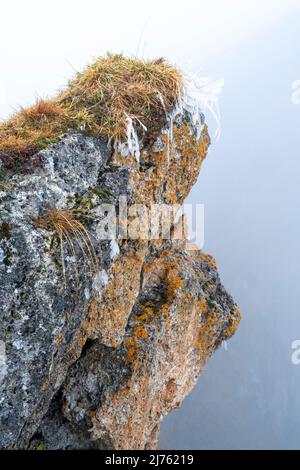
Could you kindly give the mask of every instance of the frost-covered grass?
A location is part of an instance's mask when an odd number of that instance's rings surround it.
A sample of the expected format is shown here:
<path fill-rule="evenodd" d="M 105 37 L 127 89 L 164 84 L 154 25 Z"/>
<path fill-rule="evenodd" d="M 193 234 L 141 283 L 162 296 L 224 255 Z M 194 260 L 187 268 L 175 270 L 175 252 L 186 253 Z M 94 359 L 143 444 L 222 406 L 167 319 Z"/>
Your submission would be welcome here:
<path fill-rule="evenodd" d="M 0 159 L 8 170 L 32 171 L 40 163 L 39 159 L 33 159 L 29 165 L 30 158 L 39 151 L 55 141 L 70 128 L 89 134 L 103 137 L 115 144 L 125 144 L 128 151 L 139 160 L 140 152 L 140 139 L 145 144 L 152 142 L 162 129 L 171 129 L 174 116 L 185 111 L 190 113 L 196 127 L 201 131 L 203 123 L 202 112 L 211 111 L 219 124 L 219 115 L 216 96 L 217 87 L 192 76 L 183 75 L 179 69 L 169 64 L 163 59 L 145 61 L 120 55 L 107 54 L 90 65 L 81 73 L 77 74 L 64 90 L 51 100 L 39 100 L 30 108 L 22 109 L 8 120 L 0 125 Z"/>
<path fill-rule="evenodd" d="M 129 120 L 133 121 L 137 134 L 142 135 L 147 127 L 147 133 L 152 133 L 166 116 L 158 95 L 160 93 L 163 97 L 168 112 L 172 110 L 180 93 L 182 85 L 182 74 L 176 67 L 170 65 L 163 59 L 147 61 L 116 55 L 109 55 L 98 60 L 93 64 L 86 68 L 84 72 L 79 74 L 70 83 L 68 88 L 60 95 L 59 100 L 74 116 L 79 117 L 84 128 L 93 130 L 109 139 L 121 141 L 127 138 L 127 129 Z"/>
<path fill-rule="evenodd" d="M 128 141 L 134 143 L 142 134 L 146 134 L 146 139 L 153 139 L 165 124 L 165 113 L 159 95 L 162 95 L 167 110 L 171 111 L 175 105 L 182 86 L 182 77 L 180 72 L 177 68 L 170 65 L 163 59 L 148 61 L 108 54 L 86 68 L 82 73 L 78 73 L 65 89 L 55 98 L 51 100 L 38 100 L 35 105 L 27 109 L 22 109 L 7 121 L 0 125 L 0 157 L 8 169 L 12 169 L 32 155 L 54 141 L 69 128 L 106 138 L 111 141 Z"/>

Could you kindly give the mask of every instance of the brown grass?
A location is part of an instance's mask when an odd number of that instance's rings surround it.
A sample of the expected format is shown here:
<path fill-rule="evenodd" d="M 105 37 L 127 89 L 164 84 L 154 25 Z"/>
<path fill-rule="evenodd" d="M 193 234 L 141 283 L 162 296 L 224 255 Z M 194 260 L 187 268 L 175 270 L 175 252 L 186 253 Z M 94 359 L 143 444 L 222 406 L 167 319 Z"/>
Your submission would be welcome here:
<path fill-rule="evenodd" d="M 134 119 L 140 132 L 143 132 L 139 121 L 146 126 L 149 132 L 155 130 L 156 125 L 160 126 L 161 121 L 165 119 L 165 112 L 171 111 L 175 105 L 180 92 L 182 81 L 180 72 L 162 59 L 147 61 L 127 58 L 121 55 L 107 55 L 88 67 L 83 73 L 77 75 L 74 80 L 70 82 L 68 89 L 60 95 L 59 101 L 68 107 L 76 120 L 79 116 L 82 123 L 85 127 L 109 139 L 126 140 L 126 114 Z"/>
<path fill-rule="evenodd" d="M 63 275 L 65 284 L 66 284 L 65 248 L 65 243 L 69 248 L 72 256 L 77 259 L 74 241 L 76 242 L 86 260 L 91 266 L 93 271 L 96 271 L 98 267 L 98 260 L 88 231 L 80 221 L 76 217 L 76 212 L 73 210 L 65 210 L 51 209 L 37 220 L 37 225 L 48 230 L 54 230 L 60 243 L 60 252 Z M 77 273 L 77 263 L 76 266 L 76 275 Z"/>
<path fill-rule="evenodd" d="M 67 117 L 65 112 L 62 107 L 58 105 L 55 101 L 38 100 L 34 106 L 26 109 L 22 109 L 9 120 L 0 126 L 0 149 L 13 150 L 19 153 L 24 147 L 33 146 L 39 146 L 41 140 L 46 139 L 56 138 L 62 129 L 63 124 L 67 122 Z"/>
<path fill-rule="evenodd" d="M 86 68 L 82 73 L 78 73 L 65 90 L 60 93 L 56 98 L 49 100 L 38 100 L 34 106 L 26 109 L 22 109 L 8 120 L 0 125 L 0 157 L 8 169 L 24 158 L 26 161 L 39 150 L 53 142 L 69 128 L 113 140 L 125 141 L 127 125 L 126 116 L 132 117 L 140 137 L 144 134 L 143 125 L 147 127 L 145 141 L 153 139 L 166 123 L 166 113 L 172 110 L 176 103 L 182 87 L 182 77 L 178 69 L 170 65 L 163 59 L 148 61 L 108 54 Z"/>

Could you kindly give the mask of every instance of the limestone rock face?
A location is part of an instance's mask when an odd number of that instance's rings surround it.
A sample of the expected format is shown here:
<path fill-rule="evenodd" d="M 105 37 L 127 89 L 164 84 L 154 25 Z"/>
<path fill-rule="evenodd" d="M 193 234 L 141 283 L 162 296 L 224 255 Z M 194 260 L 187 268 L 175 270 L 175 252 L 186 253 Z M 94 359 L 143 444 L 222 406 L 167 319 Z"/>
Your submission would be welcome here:
<path fill-rule="evenodd" d="M 213 257 L 191 247 L 184 237 L 174 237 L 184 224 L 182 220 L 172 228 L 173 238 L 146 239 L 147 237 L 103 239 L 99 229 L 106 215 L 100 208 L 105 204 L 115 206 L 120 217 L 120 196 L 125 197 L 129 208 L 138 203 L 148 208 L 153 204 L 182 204 L 196 179 L 209 145 L 209 137 L 205 126 L 199 139 L 186 115 L 175 121 L 172 142 L 165 132 L 142 151 L 139 163 L 125 148 L 111 148 L 101 139 L 71 132 L 38 154 L 42 165 L 30 174 L 15 175 L 0 186 L 0 430 L 0 447 L 12 449 L 103 449 L 136 449 L 155 448 L 162 417 L 178 406 L 193 386 L 208 358 L 220 344 L 234 333 L 240 318 L 237 306 L 221 284 Z M 38 223 L 43 216 L 53 209 L 60 211 L 74 211 L 87 232 L 59 239 L 54 228 Z"/>

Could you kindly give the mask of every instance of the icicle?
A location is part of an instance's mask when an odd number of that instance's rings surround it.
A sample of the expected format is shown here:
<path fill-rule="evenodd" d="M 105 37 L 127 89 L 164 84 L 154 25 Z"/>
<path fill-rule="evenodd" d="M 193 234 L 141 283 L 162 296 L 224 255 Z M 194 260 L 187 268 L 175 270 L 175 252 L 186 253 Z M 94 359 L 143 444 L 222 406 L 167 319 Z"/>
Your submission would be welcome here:
<path fill-rule="evenodd" d="M 157 95 L 165 112 L 166 118 L 169 126 L 163 131 L 168 137 L 167 159 L 169 162 L 170 154 L 170 150 L 173 140 L 173 126 L 176 116 L 182 116 L 186 111 L 191 117 L 192 123 L 196 130 L 196 136 L 199 140 L 204 124 L 204 115 L 210 113 L 216 122 L 217 128 L 215 132 L 215 136 L 218 141 L 221 131 L 219 106 L 218 101 L 218 95 L 221 91 L 224 84 L 224 80 L 211 80 L 208 78 L 201 78 L 193 74 L 183 74 L 183 89 L 180 95 L 173 111 L 168 114 L 162 94 L 158 90 Z M 117 146 L 122 155 L 126 156 L 130 154 L 136 157 L 138 164 L 140 161 L 140 145 L 137 133 L 134 124 L 133 119 L 125 112 L 127 124 L 127 143 L 117 142 Z M 137 117 L 135 119 L 146 133 L 148 129 Z"/>
<path fill-rule="evenodd" d="M 199 135 L 201 132 L 203 127 L 202 120 L 202 114 L 210 113 L 216 121 L 217 127 L 215 134 L 216 138 L 219 138 L 220 134 L 220 114 L 218 100 L 217 96 L 221 91 L 224 84 L 224 79 L 216 80 L 211 80 L 208 78 L 200 78 L 193 74 L 184 74 L 184 90 L 181 99 L 181 104 L 183 109 L 191 114 L 193 123 L 196 127 Z"/>
<path fill-rule="evenodd" d="M 121 151 L 122 155 L 127 156 L 128 153 L 135 156 L 136 159 L 139 164 L 140 158 L 140 146 L 138 136 L 133 123 L 133 119 L 127 115 L 126 111 L 125 113 L 127 124 L 127 150 L 126 147 L 125 149 L 126 145 L 125 143 L 118 142 L 118 147 Z M 135 118 L 145 132 L 147 132 L 147 127 L 137 118 Z"/>
<path fill-rule="evenodd" d="M 139 163 L 140 159 L 140 149 L 138 137 L 137 132 L 136 132 L 134 127 L 132 118 L 130 118 L 125 112 L 127 123 L 127 141 L 128 149 L 131 155 L 134 155 L 138 163 Z"/>
<path fill-rule="evenodd" d="M 137 118 L 135 118 L 139 123 L 145 132 L 147 132 L 147 127 Z"/>
<path fill-rule="evenodd" d="M 165 104 L 162 94 L 158 91 L 157 93 L 159 100 L 160 100 L 163 107 L 168 124 L 168 128 L 166 133 L 167 135 L 168 140 L 167 145 L 167 163 L 169 163 L 170 157 L 170 149 L 173 139 L 173 127 L 174 117 L 178 114 L 177 105 L 175 109 L 172 113 L 168 113 Z"/>
<path fill-rule="evenodd" d="M 159 92 L 158 90 L 157 95 L 161 103 L 165 113 L 167 120 L 168 118 L 168 112 L 167 112 L 163 97 L 160 91 Z"/>
<path fill-rule="evenodd" d="M 222 346 L 226 352 L 228 349 L 227 341 L 225 340 L 223 340 L 222 342 Z"/>

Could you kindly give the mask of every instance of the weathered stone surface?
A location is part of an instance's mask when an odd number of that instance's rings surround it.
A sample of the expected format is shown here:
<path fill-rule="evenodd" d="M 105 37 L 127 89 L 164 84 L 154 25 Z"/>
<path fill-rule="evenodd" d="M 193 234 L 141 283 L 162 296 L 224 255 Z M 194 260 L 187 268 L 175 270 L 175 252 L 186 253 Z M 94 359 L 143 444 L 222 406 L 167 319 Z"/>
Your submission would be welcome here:
<path fill-rule="evenodd" d="M 222 341 L 233 334 L 239 321 L 239 311 L 232 298 L 221 285 L 213 258 L 197 250 L 192 252 L 185 240 L 103 240 L 99 238 L 99 225 L 103 216 L 98 210 L 102 202 L 117 204 L 120 195 L 126 195 L 129 204 L 181 204 L 195 182 L 210 142 L 206 127 L 198 141 L 187 117 L 175 121 L 172 145 L 163 133 L 152 146 L 142 152 L 140 164 L 131 156 L 109 148 L 103 140 L 70 132 L 57 143 L 39 153 L 44 165 L 33 174 L 12 176 L 8 184 L 0 186 L 0 322 L 0 448 L 7 448 L 106 448 L 126 449 L 135 448 L 151 448 L 155 445 L 162 416 L 178 406 L 194 384 L 208 358 Z M 83 218 L 97 257 L 97 271 L 83 251 L 78 241 L 74 241 L 75 254 L 65 240 L 63 253 L 54 232 L 38 225 L 38 218 L 53 208 L 64 210 L 76 209 Z M 64 280 L 62 256 L 65 260 L 66 275 Z"/>

